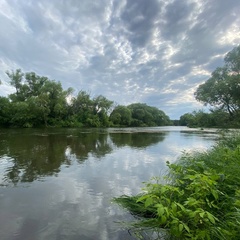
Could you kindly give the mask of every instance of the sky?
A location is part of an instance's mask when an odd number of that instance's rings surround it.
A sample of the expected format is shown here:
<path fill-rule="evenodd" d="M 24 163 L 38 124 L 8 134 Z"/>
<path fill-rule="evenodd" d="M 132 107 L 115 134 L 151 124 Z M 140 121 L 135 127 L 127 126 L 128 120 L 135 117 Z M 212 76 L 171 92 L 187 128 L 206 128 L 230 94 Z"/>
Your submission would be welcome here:
<path fill-rule="evenodd" d="M 195 100 L 194 93 L 199 85 L 205 82 L 216 68 L 222 66 L 225 54 L 240 44 L 240 0 L 100 0 L 96 1 L 84 0 L 0 0 L 0 77 L 2 84 L 0 88 L 0 96 L 6 96 L 15 91 L 10 85 L 5 72 L 20 68 L 24 72 L 34 72 L 41 76 L 46 76 L 51 80 L 60 81 L 64 89 L 72 87 L 75 95 L 82 90 L 86 91 L 93 97 L 102 95 L 117 104 L 126 105 L 139 102 L 162 109 L 171 119 L 178 119 L 183 114 L 194 110 L 203 109 L 203 105 Z"/>

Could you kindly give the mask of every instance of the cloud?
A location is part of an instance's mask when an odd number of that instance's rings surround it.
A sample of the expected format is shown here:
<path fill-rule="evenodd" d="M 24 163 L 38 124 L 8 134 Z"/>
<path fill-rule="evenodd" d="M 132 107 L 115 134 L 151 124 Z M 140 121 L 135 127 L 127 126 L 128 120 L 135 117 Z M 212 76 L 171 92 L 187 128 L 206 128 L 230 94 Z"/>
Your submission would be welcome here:
<path fill-rule="evenodd" d="M 93 96 L 102 95 L 120 104 L 129 104 L 135 102 L 144 102 L 151 106 L 155 106 L 163 110 L 172 118 L 178 118 L 184 113 L 201 107 L 191 94 L 196 90 L 197 86 L 207 79 L 215 68 L 223 64 L 223 58 L 226 53 L 239 44 L 240 38 L 240 18 L 238 13 L 240 9 L 240 2 L 232 0 L 226 2 L 195 0 L 174 1 L 146 0 L 133 1 L 129 0 L 103 0 L 94 2 L 86 0 L 53 1 L 39 0 L 36 4 L 34 0 L 22 1 L 10 1 L 2 0 L 0 4 L 0 19 L 1 23 L 0 36 L 0 77 L 3 83 L 0 87 L 0 94 L 5 96 L 12 91 L 5 74 L 6 70 L 20 68 L 24 71 L 33 71 L 40 75 L 48 76 L 49 78 L 61 81 L 64 88 L 73 87 L 76 91 L 83 90 L 89 91 Z"/>
<path fill-rule="evenodd" d="M 121 18 L 127 28 L 129 32 L 129 39 L 131 40 L 132 44 L 137 46 L 138 47 L 145 46 L 151 38 L 153 33 L 155 22 L 161 9 L 161 4 L 156 0 L 151 0 L 147 1 L 143 0 L 139 0 L 138 2 L 135 1 L 127 0 L 124 11 L 122 13 Z"/>

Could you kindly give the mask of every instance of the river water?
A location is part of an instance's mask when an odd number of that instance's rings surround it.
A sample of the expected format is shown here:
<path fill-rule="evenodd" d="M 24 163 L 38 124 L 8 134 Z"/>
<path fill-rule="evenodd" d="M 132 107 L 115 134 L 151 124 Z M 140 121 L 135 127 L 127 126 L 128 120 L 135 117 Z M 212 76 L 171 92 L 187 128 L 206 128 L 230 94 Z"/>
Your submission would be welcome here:
<path fill-rule="evenodd" d="M 181 127 L 158 127 L 156 128 L 97 129 L 14 129 L 0 130 L 0 240 L 7 240 L 100 240 L 135 239 L 128 231 L 122 228 L 121 221 L 128 221 L 133 218 L 128 212 L 111 202 L 112 198 L 125 194 L 129 195 L 138 193 L 143 186 L 142 182 L 146 181 L 155 176 L 162 176 L 166 171 L 166 161 L 174 162 L 185 151 L 199 150 L 203 151 L 213 145 L 218 135 L 214 130 L 206 131 Z"/>

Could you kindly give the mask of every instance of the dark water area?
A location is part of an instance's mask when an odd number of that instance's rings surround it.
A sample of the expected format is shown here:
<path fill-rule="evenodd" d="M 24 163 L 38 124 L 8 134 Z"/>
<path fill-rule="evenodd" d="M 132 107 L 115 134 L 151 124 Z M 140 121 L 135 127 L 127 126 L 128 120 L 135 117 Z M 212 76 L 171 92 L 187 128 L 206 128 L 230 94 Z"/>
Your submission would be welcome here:
<path fill-rule="evenodd" d="M 135 239 L 118 222 L 130 220 L 134 218 L 123 209 L 111 202 L 112 198 L 125 194 L 138 194 L 143 186 L 142 182 L 146 181 L 155 176 L 162 176 L 166 171 L 166 161 L 174 162 L 185 151 L 199 150 L 203 151 L 213 145 L 218 135 L 213 131 L 202 131 L 179 127 L 160 127 L 156 128 L 99 129 L 0 129 L 0 240 L 7 240 L 85 240 L 94 239 L 98 240 Z"/>

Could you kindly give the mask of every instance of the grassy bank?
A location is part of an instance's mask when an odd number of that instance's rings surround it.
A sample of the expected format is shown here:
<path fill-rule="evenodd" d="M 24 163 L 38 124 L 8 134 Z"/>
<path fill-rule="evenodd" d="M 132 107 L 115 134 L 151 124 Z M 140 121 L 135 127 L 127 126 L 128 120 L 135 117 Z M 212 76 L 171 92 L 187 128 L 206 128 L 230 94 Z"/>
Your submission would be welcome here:
<path fill-rule="evenodd" d="M 152 239 L 212 239 L 230 239 L 228 240 L 240 239 L 240 135 L 229 136 L 224 137 L 211 149 L 204 153 L 184 154 L 178 162 L 174 164 L 167 163 L 169 169 L 169 173 L 165 178 L 165 184 L 161 184 L 157 179 L 147 182 L 139 195 L 133 196 L 123 196 L 115 198 L 114 201 L 125 208 L 136 217 L 136 221 L 127 224 L 141 239 L 142 233 L 150 230 L 153 234 Z"/>

